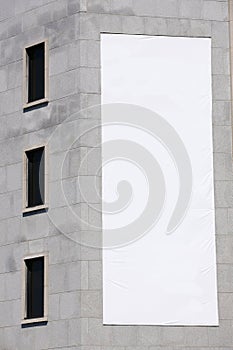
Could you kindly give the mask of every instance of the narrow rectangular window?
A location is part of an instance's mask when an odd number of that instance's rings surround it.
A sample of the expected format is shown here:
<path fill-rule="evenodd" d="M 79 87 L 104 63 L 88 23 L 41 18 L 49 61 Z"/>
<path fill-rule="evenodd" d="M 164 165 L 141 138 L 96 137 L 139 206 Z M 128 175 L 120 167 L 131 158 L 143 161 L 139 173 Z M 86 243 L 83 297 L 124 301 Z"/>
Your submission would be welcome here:
<path fill-rule="evenodd" d="M 29 259 L 25 260 L 26 270 L 26 296 L 25 294 L 26 300 L 26 319 L 36 318 L 40 318 L 44 317 L 44 297 L 45 299 L 44 290 L 44 256 L 40 257 Z"/>
<path fill-rule="evenodd" d="M 26 49 L 27 54 L 28 66 L 28 102 L 31 102 L 45 98 L 45 43 L 43 42 L 41 43 L 30 47 Z"/>
<path fill-rule="evenodd" d="M 26 151 L 27 163 L 27 207 L 33 207 L 45 204 L 44 203 L 45 195 L 45 167 L 44 146 L 33 150 Z"/>

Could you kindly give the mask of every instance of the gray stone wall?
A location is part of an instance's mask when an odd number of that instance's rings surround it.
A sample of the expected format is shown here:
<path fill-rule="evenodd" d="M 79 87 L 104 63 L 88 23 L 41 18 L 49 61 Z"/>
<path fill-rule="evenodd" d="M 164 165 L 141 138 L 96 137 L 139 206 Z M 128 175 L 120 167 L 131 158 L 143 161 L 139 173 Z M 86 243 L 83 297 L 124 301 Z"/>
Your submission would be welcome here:
<path fill-rule="evenodd" d="M 223 0 L 38 0 L 0 0 L 0 189 L 0 350 L 57 349 L 69 350 L 162 350 L 195 349 L 228 350 L 233 349 L 233 221 L 231 114 L 228 1 Z M 65 203 L 58 190 L 60 166 L 72 133 L 88 130 L 101 119 L 97 109 L 84 110 L 100 103 L 100 32 L 201 37 L 212 37 L 213 134 L 214 150 L 217 260 L 220 327 L 212 327 L 102 326 L 102 267 L 100 250 L 75 243 L 62 233 L 79 240 L 83 236 L 98 240 L 101 233 L 92 231 L 92 225 L 100 225 L 101 217 L 87 207 L 83 196 L 88 197 L 90 202 L 101 204 L 90 190 L 89 180 L 96 172 L 96 166 L 101 162 L 100 149 L 97 144 L 102 140 L 98 130 L 88 137 L 84 137 L 73 145 L 64 168 L 64 182 L 67 186 L 66 194 L 72 207 L 85 220 L 76 226 L 64 219 Z M 22 260 L 25 255 L 49 251 L 49 320 L 47 325 L 21 328 L 21 310 Z M 49 213 L 22 216 L 22 155 L 24 149 L 48 142 L 52 134 L 63 121 L 66 125 L 61 130 L 59 136 L 49 149 Z M 49 106 L 23 111 L 22 91 L 23 79 L 23 47 L 48 38 L 49 46 Z M 93 146 L 96 156 L 88 158 L 81 174 L 82 194 L 77 190 L 77 172 L 73 165 L 79 163 Z M 78 116 L 75 129 L 65 119 L 71 115 L 84 109 Z M 51 216 L 56 219 L 59 224 L 55 226 Z"/>

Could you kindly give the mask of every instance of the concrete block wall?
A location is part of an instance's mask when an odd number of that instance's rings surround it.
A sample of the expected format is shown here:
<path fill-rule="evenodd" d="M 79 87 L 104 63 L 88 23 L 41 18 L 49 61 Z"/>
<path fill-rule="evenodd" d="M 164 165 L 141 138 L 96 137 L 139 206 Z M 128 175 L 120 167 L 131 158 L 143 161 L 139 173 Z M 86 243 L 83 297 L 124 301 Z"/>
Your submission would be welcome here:
<path fill-rule="evenodd" d="M 1 151 L 0 170 L 0 349 L 9 350 L 49 350 L 164 350 L 193 349 L 229 350 L 233 348 L 233 246 L 232 145 L 230 69 L 229 48 L 230 50 L 228 0 L 13 0 L 8 2 L 0 0 L 0 147 Z M 212 37 L 213 128 L 214 154 L 218 290 L 220 327 L 164 327 L 142 326 L 102 326 L 102 265 L 100 249 L 76 243 L 89 240 L 94 246 L 101 238 L 101 231 L 92 227 L 101 225 L 101 215 L 86 205 L 85 200 L 101 208 L 100 198 L 91 189 L 96 170 L 101 163 L 101 134 L 96 126 L 100 120 L 100 108 L 91 108 L 101 102 L 100 32 L 135 34 Z M 22 260 L 25 255 L 49 251 L 49 320 L 47 325 L 21 328 L 21 298 Z M 22 216 L 22 155 L 25 148 L 49 142 L 49 208 L 47 213 Z M 48 38 L 49 46 L 49 105 L 23 112 L 22 90 L 23 80 L 23 47 Z M 61 170 L 64 190 L 69 205 L 82 220 L 75 221 L 69 217 L 66 204 L 59 188 Z M 78 165 L 83 161 L 82 166 L 78 175 Z M 84 133 L 92 128 L 92 133 Z"/>

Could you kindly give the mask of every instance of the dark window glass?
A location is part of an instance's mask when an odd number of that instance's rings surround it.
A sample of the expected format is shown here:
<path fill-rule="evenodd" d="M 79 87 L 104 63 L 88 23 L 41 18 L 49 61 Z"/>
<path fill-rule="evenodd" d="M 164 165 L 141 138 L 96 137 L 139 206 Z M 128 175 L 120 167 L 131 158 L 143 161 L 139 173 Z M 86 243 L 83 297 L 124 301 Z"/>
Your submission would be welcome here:
<path fill-rule="evenodd" d="M 28 172 L 27 176 L 28 180 L 28 207 L 31 207 L 43 204 L 44 202 L 44 148 L 39 148 L 34 150 L 28 151 L 26 152 L 28 163 Z"/>
<path fill-rule="evenodd" d="M 44 316 L 44 257 L 29 259 L 25 261 L 27 269 L 26 282 L 26 318 L 39 318 Z"/>
<path fill-rule="evenodd" d="M 33 101 L 41 99 L 45 97 L 45 53 L 44 55 L 45 47 L 44 43 L 40 43 L 40 44 L 27 48 L 28 62 L 28 102 L 33 102 Z"/>

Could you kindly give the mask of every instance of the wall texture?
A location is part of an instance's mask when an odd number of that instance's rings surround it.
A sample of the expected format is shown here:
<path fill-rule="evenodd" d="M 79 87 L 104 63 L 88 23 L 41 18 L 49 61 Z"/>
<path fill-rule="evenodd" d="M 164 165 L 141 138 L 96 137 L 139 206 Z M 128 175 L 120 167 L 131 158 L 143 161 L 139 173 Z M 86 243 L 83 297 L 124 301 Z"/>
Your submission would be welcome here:
<path fill-rule="evenodd" d="M 233 204 L 232 145 L 230 68 L 229 51 L 229 22 L 228 0 L 29 0 L 0 0 L 0 145 L 1 152 L 0 170 L 0 349 L 7 350 L 47 349 L 80 350 L 164 350 L 193 349 L 229 350 L 233 348 Z M 74 136 L 94 127 L 100 119 L 99 109 L 85 109 L 100 103 L 100 32 L 201 37 L 212 37 L 213 134 L 214 150 L 217 262 L 220 327 L 102 326 L 102 313 L 101 250 L 77 244 L 62 233 L 79 240 L 84 236 L 91 241 L 101 239 L 100 231 L 94 232 L 91 225 L 101 225 L 101 216 L 86 205 L 84 197 L 88 198 L 88 202 L 100 205 L 100 201 L 90 189 L 89 183 L 101 162 L 101 153 L 98 144 L 102 138 L 97 128 L 90 135 L 73 144 L 64 167 L 64 186 L 69 203 L 83 220 L 74 225 L 65 216 L 66 204 L 58 191 L 60 166 L 68 145 Z M 47 325 L 21 328 L 21 298 L 22 260 L 24 255 L 49 251 L 49 320 Z M 24 149 L 47 142 L 62 121 L 64 126 L 59 135 L 49 148 L 49 212 L 22 216 L 22 155 Z M 50 89 L 48 106 L 23 111 L 22 91 L 23 77 L 23 47 L 47 38 L 49 42 L 49 71 Z M 80 175 L 83 194 L 79 192 L 77 186 L 77 167 L 90 148 L 94 148 L 93 156 L 86 159 Z M 74 128 L 67 122 L 66 118 L 82 109 Z"/>

